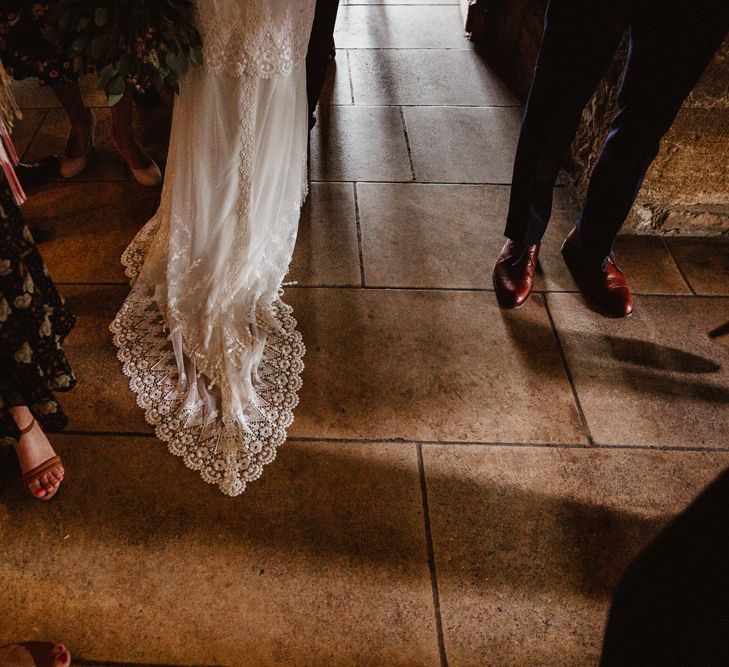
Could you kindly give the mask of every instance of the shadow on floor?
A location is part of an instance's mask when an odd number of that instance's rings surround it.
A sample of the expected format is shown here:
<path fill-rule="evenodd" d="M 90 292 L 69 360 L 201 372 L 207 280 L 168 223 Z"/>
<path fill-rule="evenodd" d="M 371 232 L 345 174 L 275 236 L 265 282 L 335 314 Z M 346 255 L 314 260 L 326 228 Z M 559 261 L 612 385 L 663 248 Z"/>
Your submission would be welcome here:
<path fill-rule="evenodd" d="M 17 525 L 23 527 L 17 548 L 28 542 L 30 535 L 55 535 L 61 530 L 74 533 L 74 541 L 87 542 L 97 552 L 113 554 L 144 553 L 151 563 L 170 544 L 179 542 L 218 557 L 238 553 L 270 554 L 261 561 L 286 555 L 305 559 L 317 568 L 339 562 L 363 563 L 404 581 L 421 577 L 425 555 L 419 473 L 415 465 L 402 465 L 364 453 L 373 445 L 357 444 L 329 446 L 290 443 L 282 449 L 276 462 L 239 499 L 226 498 L 167 453 L 163 445 L 152 438 L 137 438 L 132 446 L 121 437 L 94 449 L 68 435 L 68 446 L 60 446 L 68 475 L 58 499 L 40 508 L 22 489 L 16 463 L 11 466 L 9 481 L 0 498 L 0 508 L 16 517 Z M 480 484 L 464 475 L 448 475 L 426 467 L 434 530 L 458 536 L 462 551 L 454 558 L 465 566 L 480 563 L 472 585 L 481 590 L 567 591 L 593 598 L 608 598 L 628 562 L 657 533 L 670 517 L 645 515 L 576 499 L 569 494 L 539 493 L 499 483 Z M 439 571 L 439 578 L 460 577 L 461 568 L 456 564 Z M 69 571 L 86 568 L 70 556 Z M 454 507 L 464 508 L 453 519 Z M 412 448 L 404 443 L 390 448 Z"/>
<path fill-rule="evenodd" d="M 620 363 L 619 373 L 632 390 L 664 396 L 690 397 L 711 403 L 729 403 L 729 388 L 700 379 L 695 376 L 707 376 L 720 372 L 723 367 L 716 360 L 674 347 L 639 339 L 579 332 L 559 331 L 564 345 L 565 336 L 574 336 L 579 339 L 580 353 L 590 356 L 590 371 L 595 376 L 599 376 L 601 369 L 607 370 L 607 377 L 614 377 L 617 369 L 613 362 Z M 525 336 L 523 328 L 516 325 L 511 313 L 502 311 L 502 316 L 517 350 L 525 359 L 541 352 Z M 534 324 L 542 328 L 541 335 L 548 334 L 546 325 Z M 539 299 L 542 304 L 541 295 L 535 295 Z"/>
<path fill-rule="evenodd" d="M 628 567 L 615 592 L 608 621 L 601 663 L 602 667 L 659 666 L 692 666 L 711 667 L 729 665 L 729 469 L 719 477 L 677 518 L 670 523 L 640 554 Z"/>
<path fill-rule="evenodd" d="M 672 347 L 630 338 L 610 336 L 604 336 L 605 343 L 610 347 L 611 356 L 620 362 L 627 363 L 646 368 L 650 368 L 668 372 L 685 373 L 712 373 L 717 372 L 721 369 L 721 365 L 710 359 Z"/>

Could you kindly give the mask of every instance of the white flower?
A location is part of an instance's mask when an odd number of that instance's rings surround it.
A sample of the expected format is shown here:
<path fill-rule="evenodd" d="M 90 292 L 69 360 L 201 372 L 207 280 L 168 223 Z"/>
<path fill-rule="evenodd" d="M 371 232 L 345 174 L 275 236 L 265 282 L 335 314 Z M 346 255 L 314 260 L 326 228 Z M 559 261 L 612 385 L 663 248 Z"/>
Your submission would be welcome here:
<path fill-rule="evenodd" d="M 41 337 L 49 337 L 52 333 L 52 326 L 50 320 L 46 314 L 38 332 Z"/>
<path fill-rule="evenodd" d="M 36 404 L 35 408 L 40 414 L 45 415 L 51 414 L 57 412 L 57 405 L 54 401 L 49 401 L 40 404 Z"/>
<path fill-rule="evenodd" d="M 5 322 L 7 319 L 11 311 L 10 306 L 7 301 L 4 297 L 0 297 L 0 322 Z"/>
<path fill-rule="evenodd" d="M 60 377 L 56 379 L 55 384 L 58 388 L 65 388 L 71 386 L 71 377 L 65 374 L 60 376 Z"/>
<path fill-rule="evenodd" d="M 26 342 L 15 352 L 14 357 L 17 363 L 30 363 L 32 359 L 33 355 L 32 349 L 31 349 L 29 344 Z"/>
<path fill-rule="evenodd" d="M 2 259 L 4 260 L 0 260 L 0 276 L 5 276 L 11 273 L 11 261 L 6 259 Z"/>
<path fill-rule="evenodd" d="M 30 243 L 34 243 L 34 240 L 30 231 L 26 224 L 25 226 L 24 224 L 22 231 L 23 238 Z"/>
<path fill-rule="evenodd" d="M 14 304 L 17 308 L 22 309 L 29 307 L 32 301 L 32 298 L 30 294 L 24 294 L 19 296 L 14 300 Z"/>
<path fill-rule="evenodd" d="M 34 282 L 30 273 L 26 273 L 23 283 L 23 287 L 24 291 L 30 294 L 34 293 Z"/>

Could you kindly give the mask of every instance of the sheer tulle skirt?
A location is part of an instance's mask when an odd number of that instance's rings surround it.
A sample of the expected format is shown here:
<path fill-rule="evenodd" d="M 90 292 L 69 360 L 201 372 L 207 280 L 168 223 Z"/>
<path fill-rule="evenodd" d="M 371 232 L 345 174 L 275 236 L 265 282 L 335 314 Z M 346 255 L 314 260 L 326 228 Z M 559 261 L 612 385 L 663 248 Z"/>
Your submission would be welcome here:
<path fill-rule="evenodd" d="M 212 73 L 200 68 L 185 76 L 175 106 L 166 176 L 159 210 L 132 242 L 122 258 L 132 282 L 132 290 L 111 326 L 120 359 L 140 406 L 159 437 L 191 467 L 229 496 L 241 493 L 248 482 L 257 479 L 284 439 L 297 400 L 304 348 L 289 307 L 281 301 L 281 285 L 293 253 L 300 207 L 306 192 L 307 112 L 305 70 L 300 64 L 289 74 L 264 78 Z"/>

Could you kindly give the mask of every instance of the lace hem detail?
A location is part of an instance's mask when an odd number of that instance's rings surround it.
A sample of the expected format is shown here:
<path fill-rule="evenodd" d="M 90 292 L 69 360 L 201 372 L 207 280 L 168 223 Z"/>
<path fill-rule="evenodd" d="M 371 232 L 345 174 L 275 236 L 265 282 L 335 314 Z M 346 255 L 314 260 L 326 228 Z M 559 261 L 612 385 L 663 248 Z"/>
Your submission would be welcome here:
<path fill-rule="evenodd" d="M 305 348 L 290 306 L 277 299 L 272 305 L 272 314 L 280 329 L 268 333 L 263 356 L 258 371 L 257 393 L 260 399 L 247 416 L 247 430 L 238 424 L 222 423 L 217 413 L 205 416 L 200 403 L 190 402 L 188 387 L 182 388 L 172 347 L 165 333 L 165 323 L 152 297 L 141 287 L 132 290 L 110 327 L 124 373 L 130 380 L 129 385 L 136 395 L 137 404 L 144 410 L 146 421 L 155 428 L 155 435 L 167 444 L 170 453 L 181 457 L 188 468 L 199 471 L 203 481 L 217 485 L 224 494 L 234 496 L 241 494 L 248 484 L 262 476 L 263 467 L 275 459 L 277 448 L 286 441 L 286 431 L 293 421 L 293 412 L 298 403 Z"/>
<path fill-rule="evenodd" d="M 257 373 L 257 393 L 259 400 L 246 414 L 247 430 L 238 424 L 223 423 L 218 413 L 204 415 L 202 403 L 189 402 L 189 387 L 180 382 L 177 364 L 164 319 L 155 301 L 145 288 L 134 287 L 109 328 L 125 375 L 147 422 L 154 427 L 156 436 L 167 444 L 170 453 L 181 457 L 188 468 L 199 471 L 203 481 L 217 485 L 224 494 L 231 496 L 241 495 L 248 484 L 262 476 L 263 467 L 275 459 L 277 448 L 286 441 L 286 430 L 293 422 L 293 412 L 297 405 L 304 363 L 305 346 L 290 307 L 278 298 L 271 305 L 270 313 L 274 322 L 260 320 L 256 323 L 267 332 L 263 355 Z M 138 234 L 122 255 L 122 261 L 127 276 L 133 281 L 138 277 L 159 226 L 159 220 L 155 216 Z"/>

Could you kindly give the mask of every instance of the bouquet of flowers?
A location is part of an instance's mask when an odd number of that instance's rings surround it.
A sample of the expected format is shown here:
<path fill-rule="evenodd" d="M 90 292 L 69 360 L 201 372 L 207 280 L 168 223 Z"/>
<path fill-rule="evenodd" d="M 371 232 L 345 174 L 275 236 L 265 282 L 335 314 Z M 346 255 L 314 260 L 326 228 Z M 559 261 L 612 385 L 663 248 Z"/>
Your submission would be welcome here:
<path fill-rule="evenodd" d="M 120 100 L 128 83 L 140 92 L 144 92 L 153 85 L 164 82 L 177 92 L 179 77 L 192 65 L 199 65 L 202 61 L 201 38 L 195 24 L 193 0 L 59 0 L 49 6 L 48 21 L 69 46 L 69 58 L 78 73 L 84 74 L 95 71 L 99 73 L 101 87 L 107 94 L 110 106 Z"/>

